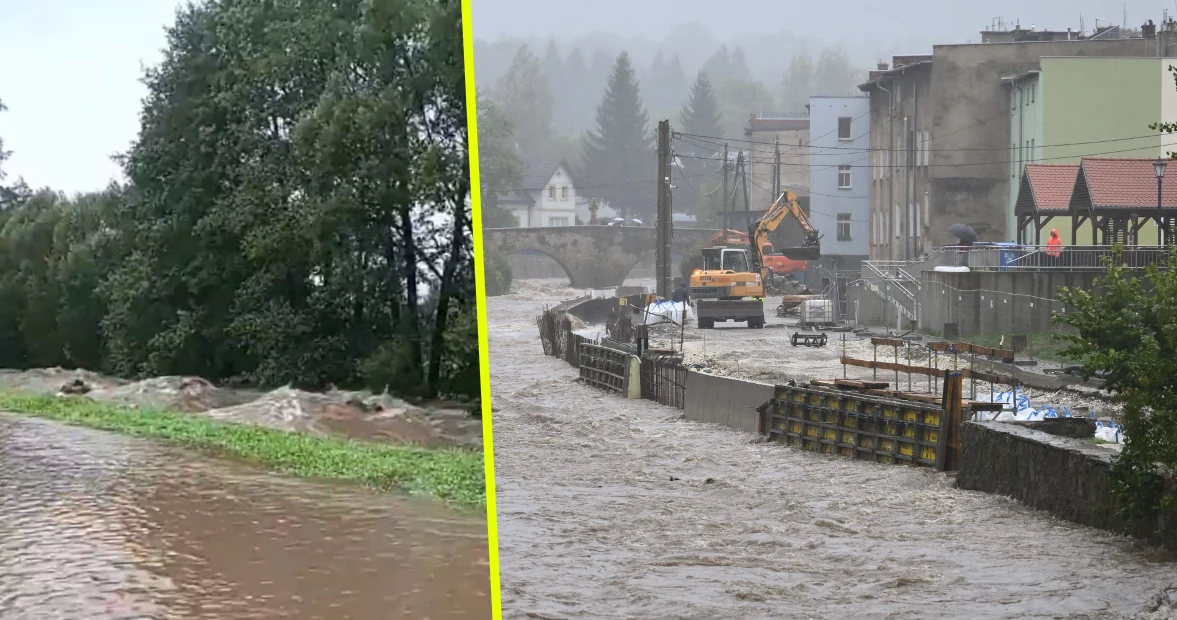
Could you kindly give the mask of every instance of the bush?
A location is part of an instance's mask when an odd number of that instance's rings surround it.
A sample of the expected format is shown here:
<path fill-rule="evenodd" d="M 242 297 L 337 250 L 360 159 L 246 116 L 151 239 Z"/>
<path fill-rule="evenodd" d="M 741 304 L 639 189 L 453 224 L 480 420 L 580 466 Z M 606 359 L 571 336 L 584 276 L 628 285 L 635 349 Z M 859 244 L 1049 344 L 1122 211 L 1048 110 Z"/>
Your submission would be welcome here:
<path fill-rule="evenodd" d="M 1177 375 L 1177 271 L 1149 266 L 1143 279 L 1129 273 L 1122 265 L 1118 247 L 1115 257 L 1105 260 L 1106 274 L 1095 281 L 1094 291 L 1065 288 L 1057 296 L 1069 311 L 1053 315 L 1054 321 L 1075 328 L 1077 333 L 1059 336 L 1070 344 L 1061 354 L 1069 359 L 1082 360 L 1087 377 L 1098 371 L 1108 372 L 1103 389 L 1120 396 L 1124 404 L 1123 425 L 1125 436 L 1124 449 L 1114 460 L 1111 472 L 1113 489 L 1124 500 L 1129 512 L 1135 517 L 1147 517 L 1177 499 L 1163 488 L 1160 471 L 1177 467 L 1177 392 L 1172 379 Z M 1177 264 L 1177 249 L 1172 249 L 1168 260 L 1169 265 Z"/>
<path fill-rule="evenodd" d="M 419 363 L 414 357 L 408 343 L 402 340 L 396 340 L 382 343 L 374 353 L 360 362 L 360 370 L 365 386 L 374 393 L 388 392 L 400 396 L 418 396 L 425 390 L 420 380 Z"/>
<path fill-rule="evenodd" d="M 513 277 L 509 260 L 505 254 L 495 249 L 487 249 L 485 253 L 485 272 L 486 296 L 497 296 L 509 293 Z"/>
<path fill-rule="evenodd" d="M 477 318 L 473 304 L 467 304 L 453 311 L 445 337 L 446 354 L 443 358 L 441 389 L 443 394 L 480 403 L 481 390 L 479 341 Z"/>

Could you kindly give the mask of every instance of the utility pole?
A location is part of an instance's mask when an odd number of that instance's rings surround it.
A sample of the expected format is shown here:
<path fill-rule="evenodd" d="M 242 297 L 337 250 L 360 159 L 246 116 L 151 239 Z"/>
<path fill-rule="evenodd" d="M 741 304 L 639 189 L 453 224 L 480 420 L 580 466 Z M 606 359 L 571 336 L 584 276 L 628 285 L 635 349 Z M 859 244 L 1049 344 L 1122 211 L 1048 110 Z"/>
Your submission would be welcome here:
<path fill-rule="evenodd" d="M 737 156 L 736 171 L 735 177 L 738 179 L 738 186 L 742 193 L 746 212 L 750 211 L 748 193 L 748 181 L 745 161 L 743 152 L 739 151 Z M 749 214 L 744 215 L 745 226 L 744 231 L 750 223 Z"/>
<path fill-rule="evenodd" d="M 657 293 L 660 298 L 667 299 L 671 297 L 671 273 L 670 269 L 671 255 L 672 214 L 671 203 L 671 161 L 669 120 L 663 120 L 658 123 L 658 158 L 657 197 L 657 242 L 656 255 Z"/>
<path fill-rule="evenodd" d="M 781 194 L 781 164 L 779 144 L 779 136 L 774 139 L 774 156 L 773 193 L 769 200 L 774 200 Z"/>
<path fill-rule="evenodd" d="M 730 201 L 728 193 L 728 178 L 729 156 L 729 148 L 726 142 L 724 148 L 722 168 L 723 172 L 723 192 L 721 206 L 723 214 L 723 226 L 725 230 L 730 228 L 730 217 L 728 213 L 730 210 Z"/>

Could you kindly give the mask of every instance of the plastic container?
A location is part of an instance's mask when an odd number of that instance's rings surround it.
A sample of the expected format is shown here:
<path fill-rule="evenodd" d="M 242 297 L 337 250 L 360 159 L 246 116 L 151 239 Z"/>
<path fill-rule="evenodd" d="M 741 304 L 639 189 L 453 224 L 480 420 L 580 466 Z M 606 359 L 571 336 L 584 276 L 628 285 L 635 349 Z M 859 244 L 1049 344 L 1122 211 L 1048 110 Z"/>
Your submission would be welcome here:
<path fill-rule="evenodd" d="M 829 300 L 806 300 L 801 303 L 800 313 L 801 323 L 813 325 L 833 323 L 833 303 Z"/>

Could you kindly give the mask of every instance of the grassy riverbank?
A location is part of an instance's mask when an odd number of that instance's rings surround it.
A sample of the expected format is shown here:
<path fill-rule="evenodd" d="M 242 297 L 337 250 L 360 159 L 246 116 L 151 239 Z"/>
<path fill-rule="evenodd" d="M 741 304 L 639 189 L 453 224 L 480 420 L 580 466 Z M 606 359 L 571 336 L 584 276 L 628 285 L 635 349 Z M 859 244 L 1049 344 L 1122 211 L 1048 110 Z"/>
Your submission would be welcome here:
<path fill-rule="evenodd" d="M 257 465 L 276 472 L 302 477 L 348 481 L 383 490 L 397 490 L 437 497 L 458 508 L 471 509 L 485 506 L 485 483 L 482 453 L 451 449 L 426 449 L 322 437 L 209 419 L 196 414 L 134 408 L 102 403 L 79 397 L 56 397 L 0 390 L 0 409 L 74 425 L 156 439 Z"/>

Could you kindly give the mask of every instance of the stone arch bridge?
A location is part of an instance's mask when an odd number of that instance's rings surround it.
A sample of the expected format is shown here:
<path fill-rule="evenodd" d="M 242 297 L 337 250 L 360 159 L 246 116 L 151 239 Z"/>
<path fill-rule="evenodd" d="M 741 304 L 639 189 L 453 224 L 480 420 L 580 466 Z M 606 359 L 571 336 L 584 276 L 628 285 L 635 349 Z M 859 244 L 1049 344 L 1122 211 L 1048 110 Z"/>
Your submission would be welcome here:
<path fill-rule="evenodd" d="M 657 237 L 655 227 L 594 226 L 593 225 L 559 227 L 483 229 L 484 245 L 509 255 L 520 251 L 534 250 L 552 258 L 563 268 L 574 288 L 603 288 L 622 285 L 629 272 L 642 260 L 654 255 Z M 687 228 L 676 228 L 673 232 L 672 253 L 685 254 L 700 242 L 705 242 L 715 235 L 719 230 Z"/>

